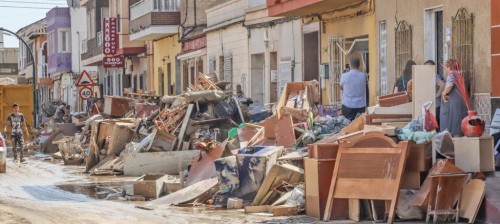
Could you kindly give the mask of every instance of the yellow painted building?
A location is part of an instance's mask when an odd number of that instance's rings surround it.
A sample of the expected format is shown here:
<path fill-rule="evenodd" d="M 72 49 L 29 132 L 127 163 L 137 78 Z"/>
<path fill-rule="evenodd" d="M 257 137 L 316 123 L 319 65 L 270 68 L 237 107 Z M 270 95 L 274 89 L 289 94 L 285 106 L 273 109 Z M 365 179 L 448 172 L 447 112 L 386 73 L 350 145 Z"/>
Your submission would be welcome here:
<path fill-rule="evenodd" d="M 369 1 L 351 8 L 341 9 L 332 13 L 325 13 L 321 15 L 320 30 L 320 60 L 321 64 L 328 64 L 329 72 L 329 79 L 324 80 L 323 97 L 323 104 L 330 104 L 340 101 L 340 90 L 336 87 L 340 77 L 345 68 L 345 65 L 349 63 L 349 57 L 353 55 L 360 58 L 361 62 L 360 71 L 368 74 L 369 84 L 369 105 L 374 105 L 378 90 L 377 84 L 378 76 L 378 64 L 376 60 L 376 39 L 376 28 L 375 23 L 376 19 L 373 1 Z M 313 21 L 318 19 L 310 19 Z M 338 80 L 334 80 L 336 76 Z"/>
<path fill-rule="evenodd" d="M 153 68 L 153 87 L 155 91 L 158 95 L 177 95 L 181 90 L 181 86 L 182 80 L 178 80 L 179 77 L 176 78 L 176 72 L 181 68 L 177 68 L 176 57 L 181 51 L 181 45 L 178 41 L 178 35 L 176 34 L 154 41 L 153 44 L 154 63 Z"/>

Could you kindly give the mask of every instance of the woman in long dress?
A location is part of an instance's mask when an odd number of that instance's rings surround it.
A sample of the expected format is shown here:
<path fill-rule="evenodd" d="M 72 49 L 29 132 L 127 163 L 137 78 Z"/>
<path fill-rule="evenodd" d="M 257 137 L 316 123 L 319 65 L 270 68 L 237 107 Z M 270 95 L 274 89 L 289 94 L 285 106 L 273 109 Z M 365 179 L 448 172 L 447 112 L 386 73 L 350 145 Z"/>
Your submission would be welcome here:
<path fill-rule="evenodd" d="M 454 82 L 456 78 L 457 71 L 453 71 L 453 65 L 458 63 L 456 59 L 450 59 L 446 61 L 444 68 L 446 76 L 446 84 L 444 89 L 441 95 L 442 99 L 440 113 L 440 130 L 445 132 L 445 130 L 449 131 L 452 136 L 456 137 L 463 136 L 463 133 L 461 129 L 461 123 L 463 119 L 467 116 L 467 108 L 465 103 L 458 89 L 455 85 Z"/>

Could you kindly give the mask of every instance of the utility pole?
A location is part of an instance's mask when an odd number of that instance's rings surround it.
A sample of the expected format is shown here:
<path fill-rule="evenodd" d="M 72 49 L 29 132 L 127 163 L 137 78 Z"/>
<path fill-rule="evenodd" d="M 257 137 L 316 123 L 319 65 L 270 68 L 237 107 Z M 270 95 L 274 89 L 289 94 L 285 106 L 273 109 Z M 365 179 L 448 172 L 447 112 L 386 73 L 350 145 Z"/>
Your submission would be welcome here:
<path fill-rule="evenodd" d="M 33 53 L 31 49 L 27 43 L 19 36 L 15 33 L 9 30 L 0 27 L 0 31 L 4 31 L 15 36 L 25 45 L 29 52 L 32 59 L 33 65 L 32 63 L 33 73 L 33 99 L 34 109 L 33 113 L 34 119 L 34 127 L 36 127 L 38 122 L 37 123 L 38 117 L 38 111 L 37 88 L 36 84 L 37 80 L 36 79 L 36 75 L 35 58 Z"/>

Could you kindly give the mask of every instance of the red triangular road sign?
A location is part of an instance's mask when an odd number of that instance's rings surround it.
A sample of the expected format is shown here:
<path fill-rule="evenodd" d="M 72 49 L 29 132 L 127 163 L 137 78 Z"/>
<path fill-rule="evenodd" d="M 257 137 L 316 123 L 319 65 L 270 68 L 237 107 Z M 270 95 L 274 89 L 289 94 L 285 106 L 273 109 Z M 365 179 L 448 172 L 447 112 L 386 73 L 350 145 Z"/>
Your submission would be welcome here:
<path fill-rule="evenodd" d="M 76 84 L 76 86 L 84 86 L 93 85 L 95 84 L 93 80 L 87 72 L 88 71 L 84 70 L 83 71 L 80 76 Z"/>

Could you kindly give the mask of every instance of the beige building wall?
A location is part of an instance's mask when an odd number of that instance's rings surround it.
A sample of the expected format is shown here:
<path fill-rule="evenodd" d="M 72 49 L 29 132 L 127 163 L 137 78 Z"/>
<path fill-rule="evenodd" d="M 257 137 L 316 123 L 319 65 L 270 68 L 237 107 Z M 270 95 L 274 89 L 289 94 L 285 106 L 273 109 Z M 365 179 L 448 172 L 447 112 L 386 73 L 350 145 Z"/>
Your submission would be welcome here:
<path fill-rule="evenodd" d="M 248 77 L 249 72 L 248 63 L 248 44 L 247 29 L 242 26 L 244 21 L 245 11 L 248 5 L 246 0 L 234 0 L 219 4 L 217 4 L 206 10 L 207 16 L 207 29 L 205 29 L 207 40 L 207 60 L 211 58 L 216 60 L 215 71 L 219 74 L 224 74 L 220 71 L 221 63 L 219 59 L 221 56 L 230 55 L 232 60 L 231 65 L 231 87 L 236 90 L 236 85 L 240 85 L 243 84 L 248 87 L 249 80 Z M 249 94 L 248 88 L 246 88 L 245 95 Z M 224 78 L 223 76 L 219 76 L 219 79 Z"/>
<path fill-rule="evenodd" d="M 425 40 L 429 38 L 425 34 L 425 20 L 426 10 L 432 10 L 436 9 L 443 10 L 443 27 L 451 30 L 452 22 L 452 17 L 456 15 L 457 11 L 462 7 L 466 8 L 468 12 L 474 14 L 474 47 L 473 45 L 474 57 L 475 92 L 482 93 L 487 93 L 491 92 L 491 42 L 490 19 L 491 15 L 490 8 L 490 0 L 433 0 L 417 1 L 395 0 L 384 0 L 380 1 L 375 1 L 376 7 L 376 41 L 379 42 L 379 21 L 386 21 L 387 27 L 387 73 L 388 81 L 387 85 L 391 92 L 398 73 L 395 69 L 395 16 L 400 20 L 406 20 L 413 28 L 412 46 L 413 58 L 417 64 L 423 64 L 428 58 L 429 52 L 426 53 L 426 46 L 432 44 Z M 376 62 L 380 61 L 377 46 Z M 449 51 L 449 57 L 451 57 L 451 45 Z"/>
<path fill-rule="evenodd" d="M 280 62 L 294 60 L 295 64 L 293 72 L 293 81 L 299 82 L 303 80 L 302 39 L 302 24 L 301 20 L 292 20 L 271 26 L 255 28 L 251 26 L 255 24 L 260 24 L 274 20 L 280 19 L 282 17 L 268 17 L 268 12 L 267 7 L 256 7 L 251 9 L 247 10 L 245 25 L 250 26 L 250 36 L 248 40 L 249 75 L 247 79 L 247 85 L 245 89 L 253 100 L 264 104 L 277 102 L 278 96 L 276 90 L 279 86 L 279 82 L 273 82 L 271 79 L 271 71 L 276 70 L 279 78 L 279 70 Z M 252 77 L 252 74 L 259 74 L 262 66 L 263 68 L 263 77 Z M 264 55 L 263 65 L 256 59 Z M 267 37 L 267 41 L 264 41 L 264 37 Z"/>
<path fill-rule="evenodd" d="M 230 54 L 232 59 L 231 80 L 232 88 L 235 89 L 237 85 L 242 84 L 242 77 L 247 80 L 246 82 L 248 86 L 248 48 L 247 31 L 240 22 L 224 29 L 215 30 L 207 33 L 207 56 L 208 58 L 212 57 L 216 59 L 215 69 L 218 74 L 220 73 L 219 68 L 221 63 L 219 57 Z M 248 91 L 244 94 L 249 95 Z"/>

